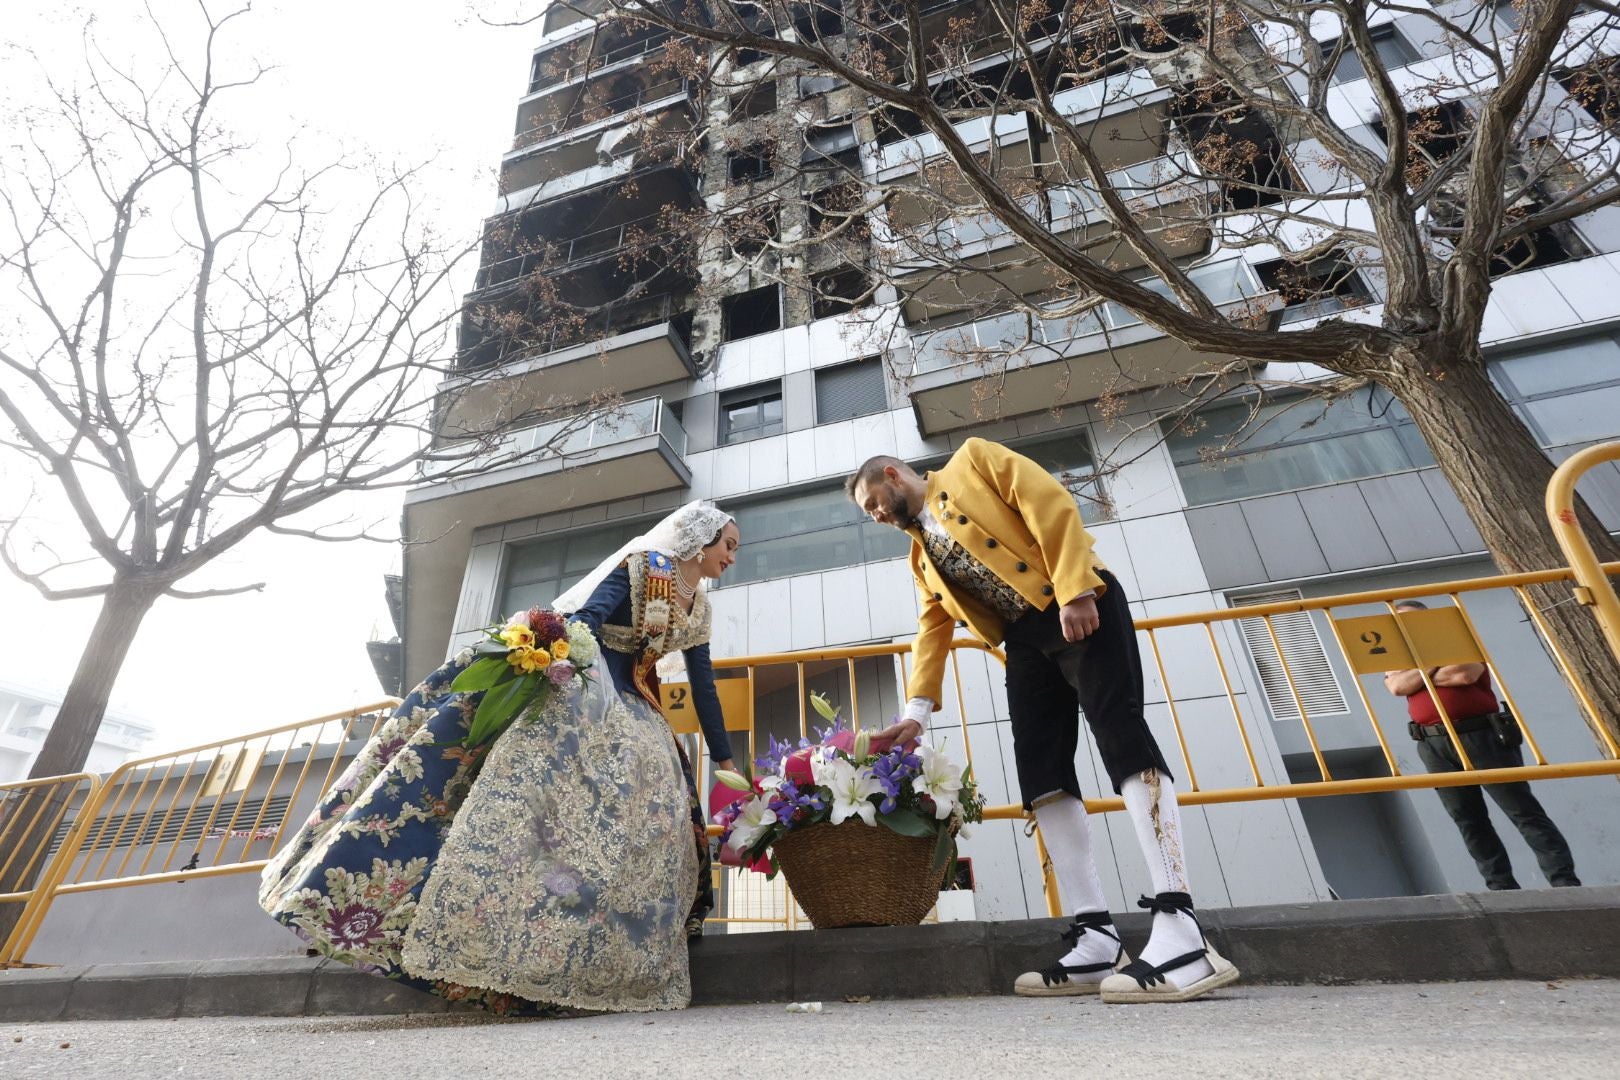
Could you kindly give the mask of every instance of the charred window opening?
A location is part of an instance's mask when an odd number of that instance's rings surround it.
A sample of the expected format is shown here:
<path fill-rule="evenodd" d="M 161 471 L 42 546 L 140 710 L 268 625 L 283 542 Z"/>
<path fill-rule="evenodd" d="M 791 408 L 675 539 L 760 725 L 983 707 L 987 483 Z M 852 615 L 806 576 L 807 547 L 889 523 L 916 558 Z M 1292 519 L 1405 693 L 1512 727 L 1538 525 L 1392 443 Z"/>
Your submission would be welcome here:
<path fill-rule="evenodd" d="M 1181 47 L 1184 42 L 1196 42 L 1204 36 L 1201 18 L 1192 14 L 1181 14 L 1160 18 L 1150 18 L 1129 27 L 1129 38 L 1134 47 L 1142 51 L 1157 54 L 1170 53 Z"/>
<path fill-rule="evenodd" d="M 768 116 L 776 111 L 778 106 L 777 84 L 773 79 L 761 83 L 743 93 L 733 96 L 730 105 L 730 121 L 736 122 Z"/>
<path fill-rule="evenodd" d="M 810 125 L 805 134 L 805 147 L 801 156 L 801 165 L 808 169 L 828 169 L 839 168 L 855 173 L 860 173 L 859 144 L 853 124 L 846 117 L 839 120 Z"/>
<path fill-rule="evenodd" d="M 728 178 L 733 183 L 745 183 L 769 178 L 774 172 L 774 165 L 772 159 L 772 148 L 767 143 L 756 143 L 729 154 L 727 160 Z"/>
<path fill-rule="evenodd" d="M 1447 102 L 1407 114 L 1407 181 L 1414 187 L 1420 184 L 1462 149 L 1469 137 L 1472 127 L 1472 117 L 1464 106 L 1457 102 Z M 1369 126 L 1384 145 L 1389 146 L 1389 131 L 1381 118 Z"/>
<path fill-rule="evenodd" d="M 1340 253 L 1300 263 L 1278 260 L 1256 266 L 1256 273 L 1267 288 L 1276 291 L 1287 305 L 1280 320 L 1284 324 L 1311 319 L 1370 304 L 1374 301 L 1372 293 L 1349 258 Z"/>
<path fill-rule="evenodd" d="M 856 310 L 869 302 L 871 286 L 867 274 L 861 269 L 853 267 L 844 268 L 812 277 L 812 315 L 816 320 Z"/>
<path fill-rule="evenodd" d="M 799 41 L 812 41 L 841 34 L 844 29 L 842 0 L 814 0 L 806 4 L 795 5 L 792 10 L 793 25 Z"/>
<path fill-rule="evenodd" d="M 1557 70 L 1552 73 L 1553 77 L 1579 106 L 1586 111 L 1599 126 L 1613 133 L 1620 125 L 1620 58 L 1606 57 L 1578 68 Z"/>
<path fill-rule="evenodd" d="M 841 183 L 815 191 L 808 198 L 808 221 L 810 237 L 814 239 L 842 229 L 845 235 L 864 235 L 865 224 L 862 210 L 864 203 L 860 187 L 852 183 Z"/>
<path fill-rule="evenodd" d="M 727 219 L 727 235 L 733 249 L 739 256 L 754 257 L 766 250 L 770 242 L 780 238 L 780 224 L 779 213 L 775 207 L 753 209 L 734 215 Z"/>
<path fill-rule="evenodd" d="M 779 283 L 766 286 L 724 298 L 722 302 L 723 328 L 723 341 L 733 341 L 780 329 L 782 325 L 781 290 Z"/>
<path fill-rule="evenodd" d="M 1278 203 L 1303 188 L 1274 129 L 1261 115 L 1242 105 L 1224 89 L 1208 85 L 1180 96 L 1172 107 L 1178 124 L 1187 135 L 1192 155 L 1205 175 L 1222 182 L 1222 200 L 1229 210 L 1243 210 Z"/>
<path fill-rule="evenodd" d="M 874 111 L 874 123 L 877 141 L 880 146 L 887 146 L 922 134 L 927 130 L 921 119 L 913 112 L 898 107 L 884 105 Z"/>

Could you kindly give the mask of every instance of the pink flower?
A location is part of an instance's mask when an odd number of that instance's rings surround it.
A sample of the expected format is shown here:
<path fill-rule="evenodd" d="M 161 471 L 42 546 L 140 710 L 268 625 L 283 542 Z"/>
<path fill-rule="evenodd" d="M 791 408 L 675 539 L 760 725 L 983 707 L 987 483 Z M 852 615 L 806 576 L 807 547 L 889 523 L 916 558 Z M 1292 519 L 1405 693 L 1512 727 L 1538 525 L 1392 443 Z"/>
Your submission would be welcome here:
<path fill-rule="evenodd" d="M 574 666 L 566 661 L 559 661 L 550 665 L 546 670 L 546 674 L 555 687 L 564 687 L 574 676 Z"/>

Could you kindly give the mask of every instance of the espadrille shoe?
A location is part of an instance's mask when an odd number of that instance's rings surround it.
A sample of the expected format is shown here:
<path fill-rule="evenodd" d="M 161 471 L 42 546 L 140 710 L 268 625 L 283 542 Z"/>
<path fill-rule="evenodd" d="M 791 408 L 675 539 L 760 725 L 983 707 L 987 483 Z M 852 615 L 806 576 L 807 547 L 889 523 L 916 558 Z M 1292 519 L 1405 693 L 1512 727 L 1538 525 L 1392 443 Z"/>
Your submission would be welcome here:
<path fill-rule="evenodd" d="M 1108 912 L 1094 912 L 1076 915 L 1070 927 L 1061 933 L 1061 939 L 1071 948 L 1059 962 L 1045 969 L 1022 974 L 1015 980 L 1014 993 L 1020 996 L 1040 997 L 1096 994 L 1105 976 L 1124 969 L 1129 960 Z M 1112 959 L 1066 965 L 1063 961 L 1073 958 L 1080 949 L 1081 938 L 1089 932 L 1096 934 L 1099 940 L 1095 944 L 1100 947 L 1112 943 L 1114 955 Z"/>
<path fill-rule="evenodd" d="M 1118 973 L 1104 977 L 1098 988 L 1103 1001 L 1110 1004 L 1175 1003 L 1190 1001 L 1237 981 L 1240 975 L 1236 967 L 1210 947 L 1193 910 L 1190 898 L 1184 893 L 1162 893 L 1153 898 L 1142 897 L 1138 904 L 1157 914 L 1185 914 L 1197 925 L 1202 947 L 1171 958 L 1158 965 L 1150 964 L 1140 958 L 1124 966 Z M 1179 986 L 1166 977 L 1170 973 L 1200 962 L 1205 960 L 1212 969 L 1210 973 L 1186 986 Z"/>

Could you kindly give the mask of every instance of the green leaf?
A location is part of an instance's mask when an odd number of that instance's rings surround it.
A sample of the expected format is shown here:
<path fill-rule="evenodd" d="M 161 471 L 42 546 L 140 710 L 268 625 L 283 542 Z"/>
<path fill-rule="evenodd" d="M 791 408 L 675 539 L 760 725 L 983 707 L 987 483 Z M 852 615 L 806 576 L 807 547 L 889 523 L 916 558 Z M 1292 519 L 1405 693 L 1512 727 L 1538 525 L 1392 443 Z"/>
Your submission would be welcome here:
<path fill-rule="evenodd" d="M 487 657 L 476 660 L 460 673 L 451 684 L 451 690 L 458 692 L 473 692 L 489 690 L 504 680 L 500 676 L 511 672 L 510 666 L 503 657 Z"/>
<path fill-rule="evenodd" d="M 928 837 L 934 835 L 936 829 L 933 822 L 915 810 L 901 808 L 887 814 L 880 814 L 877 821 L 899 834 L 912 837 Z"/>
<path fill-rule="evenodd" d="M 539 676 L 532 673 L 512 680 L 486 693 L 477 710 L 465 744 L 470 748 L 491 740 L 502 731 L 507 722 L 529 699 Z"/>

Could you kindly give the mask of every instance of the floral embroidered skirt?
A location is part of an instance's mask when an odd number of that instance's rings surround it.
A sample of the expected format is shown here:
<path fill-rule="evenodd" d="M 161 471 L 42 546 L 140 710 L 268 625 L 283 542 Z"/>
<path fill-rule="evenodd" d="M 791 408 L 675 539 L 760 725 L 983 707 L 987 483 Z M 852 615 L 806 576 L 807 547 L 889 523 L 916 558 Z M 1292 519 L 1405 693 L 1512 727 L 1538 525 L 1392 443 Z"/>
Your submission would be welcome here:
<path fill-rule="evenodd" d="M 618 695 L 602 677 L 519 719 L 481 759 L 459 748 L 478 698 L 447 691 L 459 668 L 447 664 L 417 687 L 362 751 L 297 834 L 264 870 L 259 898 L 266 910 L 323 953 L 353 966 L 455 1000 L 468 1000 L 506 1015 L 541 1015 L 561 1009 L 636 1011 L 684 1007 L 691 1000 L 685 926 L 699 883 L 688 787 L 679 751 L 662 717 L 636 695 Z"/>

